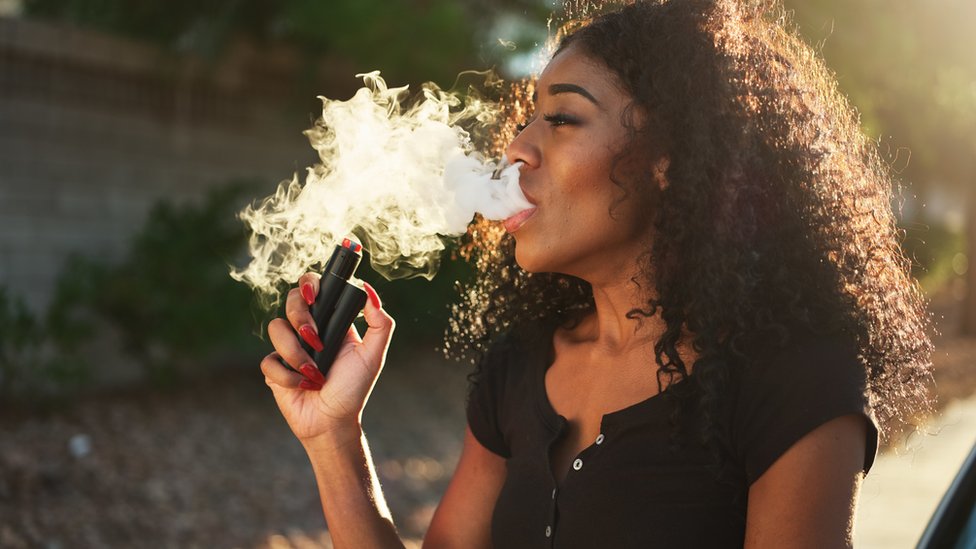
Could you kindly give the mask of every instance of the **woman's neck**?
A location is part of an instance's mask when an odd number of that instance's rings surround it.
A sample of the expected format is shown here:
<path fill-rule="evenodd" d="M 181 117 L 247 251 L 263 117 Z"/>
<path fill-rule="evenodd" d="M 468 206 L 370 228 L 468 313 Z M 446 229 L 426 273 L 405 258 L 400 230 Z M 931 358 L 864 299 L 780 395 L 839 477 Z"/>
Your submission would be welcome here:
<path fill-rule="evenodd" d="M 629 276 L 616 281 L 592 286 L 595 308 L 593 312 L 584 317 L 580 323 L 571 330 L 570 339 L 576 343 L 586 343 L 612 356 L 652 347 L 664 329 L 664 324 L 659 315 L 651 317 L 637 315 L 633 318 L 628 318 L 627 313 L 633 309 L 647 310 L 649 297 L 646 291 L 642 292 Z"/>

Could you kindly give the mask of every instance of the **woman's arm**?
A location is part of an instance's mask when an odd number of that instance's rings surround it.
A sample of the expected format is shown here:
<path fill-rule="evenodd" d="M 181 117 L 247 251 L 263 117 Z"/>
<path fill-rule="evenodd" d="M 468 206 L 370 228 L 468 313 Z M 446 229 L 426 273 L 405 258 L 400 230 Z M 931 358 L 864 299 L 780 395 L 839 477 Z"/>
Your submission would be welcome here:
<path fill-rule="evenodd" d="M 821 549 L 852 547 L 853 520 L 866 452 L 866 421 L 862 416 L 848 415 L 831 420 L 810 432 L 787 450 L 749 489 L 745 547 L 749 549 L 779 548 L 783 547 Z"/>
<path fill-rule="evenodd" d="M 460 548 L 471 549 L 488 548 L 492 547 L 490 527 L 495 504 L 507 474 L 506 460 L 482 446 L 466 427 L 463 450 L 457 468 L 435 513 L 424 541 L 424 549 L 439 549 Z"/>
<path fill-rule="evenodd" d="M 310 459 L 316 480 L 325 517 L 335 548 L 403 548 L 399 538 L 376 475 L 365 436 L 359 426 L 354 425 L 346 429 L 337 430 L 303 442 Z"/>
<path fill-rule="evenodd" d="M 347 432 L 337 432 L 305 443 L 315 474 L 325 516 L 335 547 L 373 548 L 402 547 L 376 475 L 365 438 L 360 429 L 351 429 Z M 435 513 L 424 541 L 424 549 L 446 549 L 455 548 L 474 549 L 491 547 L 490 523 L 494 505 L 505 479 L 506 471 L 505 459 L 482 447 L 470 430 L 466 429 L 462 455 L 444 496 Z"/>

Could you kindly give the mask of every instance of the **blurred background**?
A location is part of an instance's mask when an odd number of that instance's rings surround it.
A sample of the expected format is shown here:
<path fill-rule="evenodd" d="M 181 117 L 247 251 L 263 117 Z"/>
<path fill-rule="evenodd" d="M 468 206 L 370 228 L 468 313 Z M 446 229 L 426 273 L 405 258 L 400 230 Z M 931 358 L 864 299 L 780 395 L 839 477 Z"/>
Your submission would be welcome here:
<path fill-rule="evenodd" d="M 449 89 L 463 70 L 495 68 L 505 78 L 523 77 L 535 67 L 555 2 L 540 0 L 216 0 L 211 2 L 98 0 L 0 0 L 0 547 L 329 547 L 308 460 L 280 417 L 257 366 L 271 346 L 259 336 L 268 316 L 256 307 L 247 288 L 228 277 L 228 265 L 244 264 L 246 233 L 235 215 L 243 205 L 266 195 L 317 160 L 302 133 L 319 114 L 318 95 L 345 99 L 362 83 L 353 75 L 378 68 L 393 86 L 433 81 Z M 976 424 L 976 270 L 968 265 L 976 253 L 976 40 L 970 31 L 976 7 L 970 0 L 792 0 L 785 2 L 809 43 L 817 45 L 862 116 L 863 127 L 898 175 L 898 213 L 906 252 L 931 303 L 938 330 L 935 360 L 939 399 L 937 416 L 918 419 L 919 433 L 885 447 L 862 492 L 856 538 L 859 547 L 911 547 L 973 440 Z M 471 275 L 467 265 L 447 257 L 435 280 L 382 281 L 361 270 L 399 322 L 388 364 L 366 411 L 366 428 L 384 489 L 400 530 L 410 544 L 420 540 L 459 455 L 468 365 L 445 361 L 439 351 L 455 284 Z"/>

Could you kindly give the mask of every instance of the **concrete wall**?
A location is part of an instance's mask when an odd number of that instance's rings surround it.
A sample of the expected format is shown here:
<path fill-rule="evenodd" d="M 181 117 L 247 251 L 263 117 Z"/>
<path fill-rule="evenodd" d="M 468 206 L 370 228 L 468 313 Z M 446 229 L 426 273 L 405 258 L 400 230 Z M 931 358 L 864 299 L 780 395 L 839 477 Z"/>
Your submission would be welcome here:
<path fill-rule="evenodd" d="M 240 47 L 218 65 L 178 57 L 141 44 L 54 24 L 0 18 L 0 285 L 21 296 L 35 312 L 47 306 L 54 280 L 68 254 L 75 252 L 110 259 L 120 256 L 130 236 L 140 227 L 150 206 L 161 197 L 184 201 L 201 195 L 207 188 L 240 176 L 266 180 L 269 193 L 279 181 L 308 166 L 315 156 L 301 132 L 310 124 L 311 112 L 286 114 L 295 66 L 293 59 Z"/>

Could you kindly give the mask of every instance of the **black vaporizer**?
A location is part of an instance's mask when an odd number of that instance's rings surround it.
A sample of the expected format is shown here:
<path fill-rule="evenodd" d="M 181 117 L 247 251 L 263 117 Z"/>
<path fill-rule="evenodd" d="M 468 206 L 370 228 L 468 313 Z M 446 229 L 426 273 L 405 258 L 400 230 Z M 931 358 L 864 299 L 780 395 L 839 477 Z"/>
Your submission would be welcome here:
<path fill-rule="evenodd" d="M 311 312 L 324 347 L 322 352 L 317 352 L 305 341 L 300 339 L 302 346 L 314 360 L 321 373 L 325 375 L 333 362 L 349 328 L 366 303 L 367 295 L 365 291 L 348 282 L 355 271 L 361 259 L 361 244 L 345 238 L 341 245 L 337 245 L 321 276 L 319 291 L 315 302 L 311 307 Z"/>

